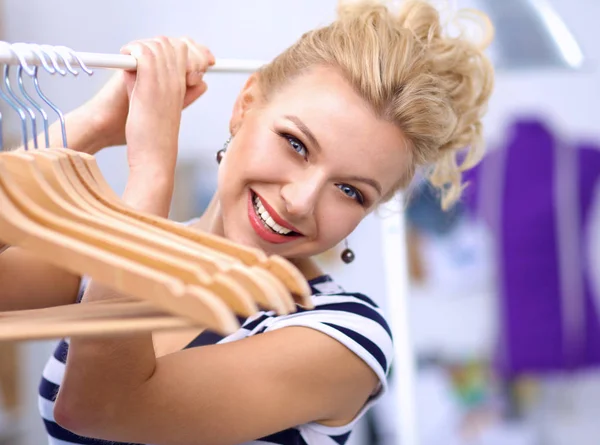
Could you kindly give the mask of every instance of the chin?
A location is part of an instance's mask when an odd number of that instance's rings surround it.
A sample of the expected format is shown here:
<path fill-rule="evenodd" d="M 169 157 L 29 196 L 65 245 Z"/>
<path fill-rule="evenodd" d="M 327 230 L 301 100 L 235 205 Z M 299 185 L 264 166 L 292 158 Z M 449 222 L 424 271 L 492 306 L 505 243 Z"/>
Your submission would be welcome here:
<path fill-rule="evenodd" d="M 278 255 L 287 258 L 295 256 L 307 256 L 305 255 L 295 255 L 299 249 L 296 248 L 289 248 L 292 246 L 285 246 L 268 243 L 260 239 L 252 232 L 246 233 L 238 229 L 225 227 L 225 237 L 233 242 L 252 248 L 258 249 L 264 252 L 268 255 Z"/>

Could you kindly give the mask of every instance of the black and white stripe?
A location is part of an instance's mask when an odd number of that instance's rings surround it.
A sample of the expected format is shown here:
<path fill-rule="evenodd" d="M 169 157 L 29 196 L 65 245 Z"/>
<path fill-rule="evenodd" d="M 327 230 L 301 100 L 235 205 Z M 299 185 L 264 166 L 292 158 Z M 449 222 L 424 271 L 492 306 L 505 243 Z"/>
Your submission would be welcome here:
<path fill-rule="evenodd" d="M 233 334 L 224 338 L 206 330 L 190 343 L 186 348 L 190 348 L 234 341 L 262 333 L 291 326 L 302 326 L 312 328 L 338 340 L 367 363 L 379 377 L 380 383 L 379 387 L 352 423 L 339 427 L 329 427 L 316 423 L 306 424 L 277 433 L 246 444 L 251 445 L 345 445 L 354 425 L 387 388 L 386 379 L 392 359 L 393 348 L 391 331 L 379 307 L 370 298 L 358 293 L 347 293 L 328 276 L 324 276 L 311 281 L 312 298 L 315 308 L 310 310 L 299 308 L 297 312 L 286 316 L 278 316 L 272 311 L 259 313 L 243 321 L 241 328 Z M 80 437 L 61 427 L 53 419 L 54 402 L 64 375 L 68 348 L 68 340 L 62 340 L 46 364 L 40 384 L 38 402 L 39 410 L 47 430 L 49 445 L 131 445 Z"/>

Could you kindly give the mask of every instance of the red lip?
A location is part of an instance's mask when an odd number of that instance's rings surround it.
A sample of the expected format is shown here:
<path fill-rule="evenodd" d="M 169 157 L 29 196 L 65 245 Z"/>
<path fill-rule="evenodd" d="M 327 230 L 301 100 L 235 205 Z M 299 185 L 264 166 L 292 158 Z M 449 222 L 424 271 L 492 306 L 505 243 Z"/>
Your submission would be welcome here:
<path fill-rule="evenodd" d="M 250 223 L 257 235 L 265 241 L 275 244 L 281 244 L 293 241 L 301 237 L 301 235 L 286 236 L 275 233 L 273 231 L 266 227 L 262 220 L 257 214 L 254 207 L 253 198 L 253 192 L 249 190 L 248 197 L 248 215 Z"/>
<path fill-rule="evenodd" d="M 301 235 L 302 233 L 296 228 L 282 219 L 270 205 L 256 192 L 252 190 L 252 193 L 256 194 L 267 211 L 274 221 L 281 226 L 297 233 Z"/>

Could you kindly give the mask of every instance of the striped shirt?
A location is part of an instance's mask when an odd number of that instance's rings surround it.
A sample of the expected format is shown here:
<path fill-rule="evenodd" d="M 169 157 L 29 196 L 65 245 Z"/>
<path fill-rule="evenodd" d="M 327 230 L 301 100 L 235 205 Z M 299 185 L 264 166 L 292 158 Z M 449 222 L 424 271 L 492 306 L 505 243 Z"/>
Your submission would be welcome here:
<path fill-rule="evenodd" d="M 324 275 L 309 282 L 313 295 L 314 309 L 308 310 L 298 307 L 298 312 L 288 315 L 278 316 L 272 311 L 262 311 L 245 320 L 239 330 L 225 338 L 209 331 L 204 331 L 185 348 L 201 347 L 206 345 L 229 342 L 290 326 L 303 326 L 315 329 L 338 340 L 356 354 L 370 366 L 379 378 L 380 384 L 358 415 L 351 423 L 337 427 L 330 427 L 315 423 L 309 423 L 292 428 L 249 442 L 243 445 L 341 445 L 345 444 L 355 424 L 369 408 L 387 389 L 386 378 L 391 363 L 393 347 L 391 331 L 378 306 L 370 298 L 358 293 L 347 293 L 328 276 Z M 54 421 L 54 402 L 64 375 L 68 348 L 68 339 L 60 341 L 53 355 L 45 366 L 39 389 L 39 409 L 48 434 L 49 445 L 129 445 L 78 436 L 63 428 Z M 83 283 L 80 298 L 83 293 Z"/>

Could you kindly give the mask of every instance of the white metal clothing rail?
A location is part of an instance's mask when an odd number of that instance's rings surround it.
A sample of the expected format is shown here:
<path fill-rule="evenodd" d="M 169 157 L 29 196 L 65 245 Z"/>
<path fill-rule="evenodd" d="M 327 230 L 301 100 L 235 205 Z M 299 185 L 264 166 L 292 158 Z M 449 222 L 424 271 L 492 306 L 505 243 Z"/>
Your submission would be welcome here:
<path fill-rule="evenodd" d="M 135 70 L 137 63 L 135 57 L 129 55 L 82 52 L 74 52 L 88 68 L 103 68 Z M 16 53 L 18 52 L 29 65 L 42 65 L 40 58 L 33 50 L 33 45 L 19 43 L 11 45 L 5 42 L 0 42 L 0 64 L 20 65 L 20 60 Z M 227 72 L 250 73 L 255 71 L 265 63 L 257 60 L 227 59 L 218 59 L 213 67 L 208 68 L 212 72 Z M 72 64 L 74 68 L 78 68 L 78 62 L 76 58 L 65 51 L 61 51 L 61 55 L 66 57 L 68 62 Z M 53 47 L 46 45 L 37 45 L 42 49 L 51 50 Z M 61 56 L 57 60 L 59 64 L 64 65 Z"/>
<path fill-rule="evenodd" d="M 390 314 L 390 323 L 395 342 L 395 358 L 396 380 L 394 397 L 398 411 L 395 415 L 398 427 L 398 445 L 418 445 L 418 437 L 416 411 L 416 403 L 414 391 L 414 378 L 416 360 L 409 334 L 408 301 L 408 268 L 406 254 L 404 218 L 400 202 L 388 203 L 385 207 L 397 216 L 381 219 L 381 241 L 385 267 L 386 305 Z M 129 55 L 80 52 L 70 53 L 63 47 L 53 47 L 46 45 L 37 46 L 50 52 L 53 48 L 62 48 L 60 57 L 56 58 L 56 62 L 64 66 L 63 56 L 76 70 L 79 66 L 77 57 L 89 68 L 102 68 L 134 70 L 137 65 L 136 59 Z M 0 64 L 20 65 L 20 60 L 16 53 L 30 65 L 42 65 L 40 58 L 33 50 L 33 46 L 26 44 L 16 44 L 12 45 L 0 41 Z M 266 62 L 255 60 L 230 59 L 217 59 L 215 65 L 210 68 L 210 72 L 253 73 Z"/>

